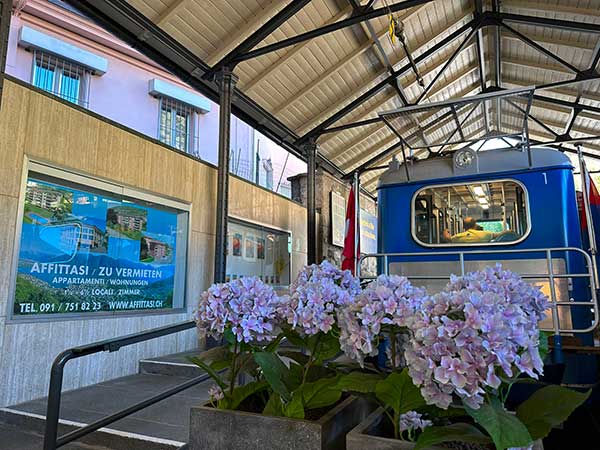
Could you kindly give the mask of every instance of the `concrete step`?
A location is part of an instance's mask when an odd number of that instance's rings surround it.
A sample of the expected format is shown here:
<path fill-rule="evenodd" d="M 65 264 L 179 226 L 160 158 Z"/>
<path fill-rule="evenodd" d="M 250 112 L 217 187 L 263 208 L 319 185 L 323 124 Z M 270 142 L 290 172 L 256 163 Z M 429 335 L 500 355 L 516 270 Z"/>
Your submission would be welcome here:
<path fill-rule="evenodd" d="M 31 430 L 26 430 L 21 427 L 0 423 L 0 441 L 3 450 L 28 450 L 41 449 L 43 445 L 43 436 L 40 434 Z M 68 450 L 116 450 L 103 446 L 99 446 L 82 443 L 71 443 L 61 447 L 61 449 Z"/>
<path fill-rule="evenodd" d="M 172 450 L 184 448 L 189 436 L 189 416 L 191 407 L 205 402 L 208 398 L 207 391 L 212 382 L 208 380 L 133 414 L 83 438 L 77 445 L 99 446 L 114 450 Z M 190 379 L 182 376 L 141 373 L 62 393 L 59 435 L 72 430 L 86 425 L 155 395 Z M 0 409 L 0 422 L 3 426 L 13 427 L 33 435 L 42 436 L 45 428 L 46 399 L 44 398 Z M 28 447 L 30 449 L 42 447 Z"/>
<path fill-rule="evenodd" d="M 187 357 L 193 356 L 197 356 L 201 354 L 201 350 L 195 350 L 159 357 L 139 360 L 139 373 L 146 374 L 152 374 L 173 376 L 190 377 L 190 378 L 202 375 L 204 372 L 197 366 L 187 360 Z"/>

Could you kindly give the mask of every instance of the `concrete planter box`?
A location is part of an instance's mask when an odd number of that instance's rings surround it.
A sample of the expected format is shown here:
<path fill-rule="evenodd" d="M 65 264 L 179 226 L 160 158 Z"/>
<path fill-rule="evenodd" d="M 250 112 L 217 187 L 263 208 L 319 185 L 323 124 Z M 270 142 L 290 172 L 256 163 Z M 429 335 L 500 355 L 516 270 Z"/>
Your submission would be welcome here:
<path fill-rule="evenodd" d="M 189 450 L 198 450 L 342 450 L 346 448 L 346 434 L 369 415 L 375 408 L 368 400 L 355 397 L 349 397 L 341 402 L 317 420 L 312 421 L 269 416 L 239 411 L 221 410 L 206 406 L 191 408 Z"/>
<path fill-rule="evenodd" d="M 381 429 L 385 417 L 383 408 L 378 408 L 363 421 L 347 434 L 347 450 L 412 450 L 415 445 L 410 442 L 374 435 Z M 543 444 L 541 440 L 537 440 L 534 444 L 533 450 L 543 450 Z M 428 450 L 448 450 L 448 447 L 437 446 L 428 448 Z"/>

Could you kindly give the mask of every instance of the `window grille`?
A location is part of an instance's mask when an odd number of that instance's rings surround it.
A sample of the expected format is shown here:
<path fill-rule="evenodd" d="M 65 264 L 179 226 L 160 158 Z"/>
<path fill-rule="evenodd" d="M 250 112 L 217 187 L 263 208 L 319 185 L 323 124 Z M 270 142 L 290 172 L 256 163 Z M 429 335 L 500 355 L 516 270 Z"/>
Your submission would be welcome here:
<path fill-rule="evenodd" d="M 200 158 L 200 154 L 198 146 L 198 138 L 194 134 L 194 125 L 195 111 L 192 107 L 165 97 L 161 97 L 160 100 L 159 124 L 158 137 L 160 141 L 181 151 L 189 153 L 196 157 Z"/>
<path fill-rule="evenodd" d="M 68 101 L 87 108 L 89 103 L 89 83 L 91 72 L 77 64 L 62 59 L 35 49 L 34 53 L 33 64 L 32 84 L 37 87 L 53 94 Z"/>

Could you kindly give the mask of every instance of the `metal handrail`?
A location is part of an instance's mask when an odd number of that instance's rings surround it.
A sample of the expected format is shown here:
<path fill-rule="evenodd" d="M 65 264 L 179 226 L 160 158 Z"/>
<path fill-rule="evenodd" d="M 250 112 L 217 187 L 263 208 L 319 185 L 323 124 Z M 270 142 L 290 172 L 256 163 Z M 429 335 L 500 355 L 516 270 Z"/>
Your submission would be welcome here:
<path fill-rule="evenodd" d="M 124 347 L 156 338 L 173 334 L 196 327 L 195 321 L 187 321 L 124 336 L 110 339 L 68 349 L 60 353 L 55 359 L 51 368 L 50 381 L 47 405 L 46 424 L 43 450 L 54 450 L 112 423 L 195 385 L 207 380 L 210 376 L 206 374 L 194 378 L 171 388 L 143 401 L 105 417 L 83 427 L 58 437 L 58 428 L 64 369 L 68 361 L 101 352 L 115 352 Z"/>
<path fill-rule="evenodd" d="M 486 254 L 544 253 L 547 263 L 548 273 L 540 274 L 524 274 L 521 278 L 530 279 L 549 279 L 551 301 L 553 306 L 552 311 L 553 328 L 540 328 L 545 331 L 552 331 L 557 337 L 561 333 L 585 333 L 593 331 L 599 325 L 600 317 L 597 296 L 597 290 L 591 257 L 588 253 L 578 247 L 557 247 L 555 248 L 521 249 L 507 249 L 456 251 L 441 251 L 421 253 L 406 253 L 398 252 L 365 254 L 360 257 L 357 269 L 357 275 L 361 280 L 372 279 L 376 277 L 361 277 L 361 268 L 363 260 L 371 258 L 383 258 L 383 268 L 384 274 L 389 275 L 389 257 L 424 258 L 434 256 L 457 256 L 460 267 L 460 274 L 465 276 L 465 255 Z M 555 280 L 565 278 L 588 278 L 590 283 L 591 301 L 562 301 L 557 299 Z M 589 327 L 580 329 L 573 328 L 567 329 L 560 328 L 560 324 L 557 307 L 572 306 L 589 306 L 593 309 L 593 318 L 592 323 Z M 573 252 L 580 253 L 586 261 L 587 273 L 563 274 L 555 274 L 552 259 L 552 252 Z M 423 280 L 439 280 L 450 279 L 450 276 L 437 275 L 431 276 L 421 275 L 419 276 L 409 276 L 407 278 Z"/>

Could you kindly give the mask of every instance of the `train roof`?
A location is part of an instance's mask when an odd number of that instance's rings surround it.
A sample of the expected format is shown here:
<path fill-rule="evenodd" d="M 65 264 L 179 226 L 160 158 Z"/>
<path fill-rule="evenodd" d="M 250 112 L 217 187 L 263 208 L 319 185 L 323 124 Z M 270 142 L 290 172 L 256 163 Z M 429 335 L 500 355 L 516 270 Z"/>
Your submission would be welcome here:
<path fill-rule="evenodd" d="M 531 167 L 529 163 L 529 155 L 527 151 L 511 148 L 510 149 L 497 149 L 478 152 L 467 149 L 473 157 L 472 163 L 464 167 L 459 167 L 455 162 L 455 155 L 463 149 L 446 156 L 422 160 L 418 160 L 408 163 L 409 179 L 407 176 L 405 167 L 396 162 L 392 162 L 389 169 L 380 176 L 378 188 L 389 185 L 455 178 L 467 176 L 508 172 L 531 169 L 539 169 L 551 167 L 563 167 L 567 169 L 573 169 L 571 161 L 566 155 L 557 150 L 549 148 L 531 148 Z"/>

